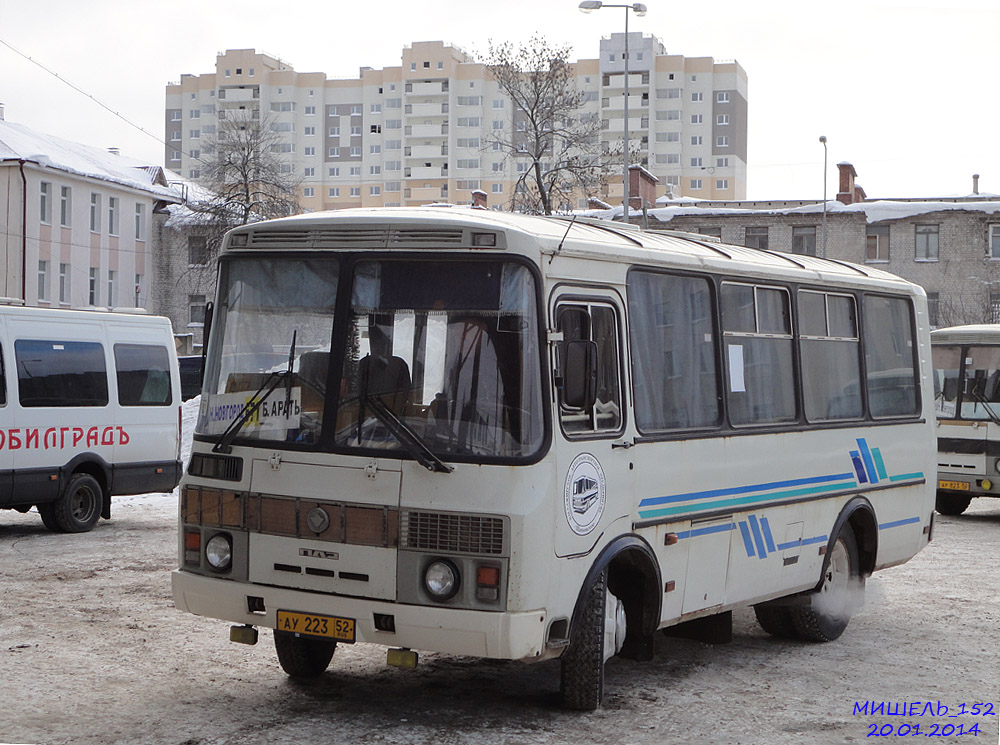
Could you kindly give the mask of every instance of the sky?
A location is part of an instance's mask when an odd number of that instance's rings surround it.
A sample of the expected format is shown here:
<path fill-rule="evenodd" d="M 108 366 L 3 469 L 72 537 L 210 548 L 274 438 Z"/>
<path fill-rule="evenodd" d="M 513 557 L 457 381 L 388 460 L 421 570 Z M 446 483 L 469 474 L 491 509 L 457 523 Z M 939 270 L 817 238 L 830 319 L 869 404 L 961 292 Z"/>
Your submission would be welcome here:
<path fill-rule="evenodd" d="M 997 145 L 1000 99 L 995 92 L 997 30 L 1000 26 L 1000 3 L 995 0 L 845 0 L 824 3 L 807 0 L 720 0 L 699 3 L 647 0 L 648 14 L 629 17 L 629 30 L 658 36 L 668 53 L 737 61 L 747 72 L 749 109 L 747 199 L 819 199 L 823 196 L 824 149 L 818 137 L 827 136 L 827 196 L 837 193 L 837 162 L 851 161 L 869 198 L 956 196 L 972 193 L 972 174 L 980 174 L 980 192 L 1000 193 L 1000 149 Z M 359 68 L 399 66 L 403 47 L 416 41 L 443 40 L 477 56 L 485 53 L 491 41 L 523 42 L 538 33 L 554 44 L 571 44 L 574 58 L 598 58 L 600 37 L 624 30 L 625 9 L 606 8 L 584 15 L 575 0 L 370 0 L 293 0 L 289 2 L 177 0 L 167 3 L 144 0 L 0 0 L 0 98 L 7 121 L 95 147 L 118 147 L 126 155 L 162 165 L 165 86 L 182 75 L 214 72 L 216 54 L 230 48 L 253 48 L 283 59 L 299 72 L 323 72 L 329 77 L 357 77 Z"/>

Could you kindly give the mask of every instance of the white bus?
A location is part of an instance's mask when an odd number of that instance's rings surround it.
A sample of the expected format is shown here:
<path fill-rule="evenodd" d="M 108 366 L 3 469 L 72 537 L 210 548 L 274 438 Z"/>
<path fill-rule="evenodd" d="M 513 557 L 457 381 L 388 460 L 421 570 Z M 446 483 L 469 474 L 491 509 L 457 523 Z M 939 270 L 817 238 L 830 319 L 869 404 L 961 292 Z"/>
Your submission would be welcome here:
<path fill-rule="evenodd" d="M 936 505 L 938 512 L 948 515 L 959 515 L 967 509 L 973 497 L 1000 497 L 1000 324 L 978 324 L 939 329 L 931 333 L 937 424 L 938 462 L 938 491 Z"/>
<path fill-rule="evenodd" d="M 172 490 L 180 480 L 181 401 L 178 367 L 170 320 L 144 314 L 53 309 L 0 305 L 0 508 L 26 512 L 35 506 L 45 526 L 56 532 L 78 533 L 91 530 L 102 516 L 110 519 L 112 496 Z"/>
<path fill-rule="evenodd" d="M 392 208 L 311 214 L 237 228 L 225 240 L 194 451 L 181 489 L 179 567 L 173 574 L 173 596 L 179 609 L 232 622 L 231 639 L 254 644 L 258 627 L 272 628 L 279 661 L 290 676 L 319 676 L 340 643 L 385 644 L 390 664 L 416 665 L 416 650 L 521 660 L 561 659 L 561 699 L 570 709 L 595 709 L 602 699 L 605 661 L 615 654 L 648 659 L 656 631 L 697 619 L 731 620 L 731 609 L 752 604 L 764 629 L 779 636 L 832 641 L 844 631 L 866 575 L 908 559 L 930 541 L 934 508 L 934 422 L 925 295 L 920 288 L 876 269 L 635 229 L 617 223 L 574 221 L 452 208 Z"/>

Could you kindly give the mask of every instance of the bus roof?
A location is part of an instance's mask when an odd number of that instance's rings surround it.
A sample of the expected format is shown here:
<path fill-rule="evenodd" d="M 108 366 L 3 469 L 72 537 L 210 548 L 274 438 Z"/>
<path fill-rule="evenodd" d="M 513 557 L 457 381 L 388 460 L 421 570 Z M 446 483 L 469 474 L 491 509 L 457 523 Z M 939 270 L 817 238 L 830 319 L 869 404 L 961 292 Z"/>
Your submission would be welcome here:
<path fill-rule="evenodd" d="M 564 216 L 546 217 L 459 207 L 392 207 L 351 209 L 316 212 L 241 226 L 228 233 L 226 249 L 259 248 L 311 249 L 328 248 L 371 250 L 511 249 L 518 241 L 517 235 L 535 239 L 543 255 L 656 264 L 666 262 L 685 268 L 779 276 L 799 275 L 802 280 L 828 279 L 839 282 L 882 285 L 918 294 L 922 292 L 917 286 L 879 269 L 831 259 L 724 244 L 711 237 L 673 231 L 647 231 L 628 224 L 590 218 Z M 497 235 L 493 243 L 487 235 Z"/>
<path fill-rule="evenodd" d="M 1000 344 L 1000 324 L 972 324 L 938 329 L 931 332 L 931 344 Z"/>

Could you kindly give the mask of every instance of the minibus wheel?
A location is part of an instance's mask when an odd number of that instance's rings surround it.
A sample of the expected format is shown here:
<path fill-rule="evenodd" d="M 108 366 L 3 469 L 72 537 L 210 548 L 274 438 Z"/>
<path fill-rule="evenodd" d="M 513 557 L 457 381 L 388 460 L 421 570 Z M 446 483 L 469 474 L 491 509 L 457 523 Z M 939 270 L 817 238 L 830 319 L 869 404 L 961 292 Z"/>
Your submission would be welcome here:
<path fill-rule="evenodd" d="M 604 652 L 605 630 L 605 608 L 607 600 L 607 568 L 594 579 L 587 593 L 579 621 L 570 632 L 570 644 L 561 657 L 561 677 L 560 694 L 563 706 L 572 710 L 590 711 L 599 708 L 603 696 L 605 656 Z"/>
<path fill-rule="evenodd" d="M 840 637 L 847 626 L 854 608 L 860 605 L 863 599 L 864 581 L 860 574 L 858 549 L 853 531 L 846 526 L 837 537 L 828 553 L 824 568 L 824 573 L 820 587 L 810 593 L 810 605 L 792 606 L 789 610 L 797 635 L 803 640 L 821 642 L 832 641 Z"/>
<path fill-rule="evenodd" d="M 767 605 L 762 604 L 754 606 L 754 611 L 759 624 L 764 631 L 775 637 L 790 639 L 797 636 L 794 624 L 789 607 L 785 606 Z"/>
<path fill-rule="evenodd" d="M 971 496 L 938 492 L 936 499 L 936 511 L 943 515 L 956 516 L 962 514 L 969 506 L 971 502 Z"/>
<path fill-rule="evenodd" d="M 322 674 L 328 667 L 336 649 L 337 643 L 331 640 L 299 636 L 292 633 L 275 630 L 274 635 L 275 646 L 280 666 L 288 676 L 295 678 L 313 678 Z"/>
<path fill-rule="evenodd" d="M 58 499 L 50 505 L 52 511 L 51 515 L 58 530 L 65 533 L 79 533 L 91 531 L 99 520 L 103 502 L 103 490 L 95 478 L 85 473 L 76 473 L 70 479 L 65 489 Z"/>

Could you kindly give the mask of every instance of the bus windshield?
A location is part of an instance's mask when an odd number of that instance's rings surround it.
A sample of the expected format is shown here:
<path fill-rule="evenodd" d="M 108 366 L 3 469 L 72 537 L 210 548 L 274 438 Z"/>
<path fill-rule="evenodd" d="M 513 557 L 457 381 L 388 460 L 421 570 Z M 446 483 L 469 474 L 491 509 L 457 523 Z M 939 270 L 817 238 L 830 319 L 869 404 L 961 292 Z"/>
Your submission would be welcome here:
<path fill-rule="evenodd" d="M 937 345 L 932 348 L 934 365 L 934 376 L 936 411 L 939 418 L 953 418 L 1000 421 L 1000 346 L 979 346 Z"/>
<path fill-rule="evenodd" d="M 354 264 L 348 286 L 351 296 L 348 316 L 335 318 L 340 265 L 336 258 L 309 259 L 271 256 L 224 262 L 220 276 L 220 292 L 210 344 L 198 434 L 231 439 L 292 443 L 299 447 L 345 451 L 390 451 L 411 456 L 434 470 L 447 470 L 441 459 L 525 459 L 537 453 L 544 439 L 536 281 L 530 271 L 518 263 L 492 260 L 364 260 Z M 332 360 L 344 359 L 341 375 L 330 369 Z M 247 414 L 248 402 L 261 401 L 258 409 Z"/>
<path fill-rule="evenodd" d="M 417 438 L 419 444 L 441 457 L 524 458 L 538 451 L 544 436 L 535 282 L 530 271 L 522 265 L 498 261 L 395 261 L 361 261 L 354 270 L 339 407 L 334 442 L 341 448 L 408 450 L 406 439 Z M 396 429 L 400 423 L 410 432 L 402 439 Z"/>

